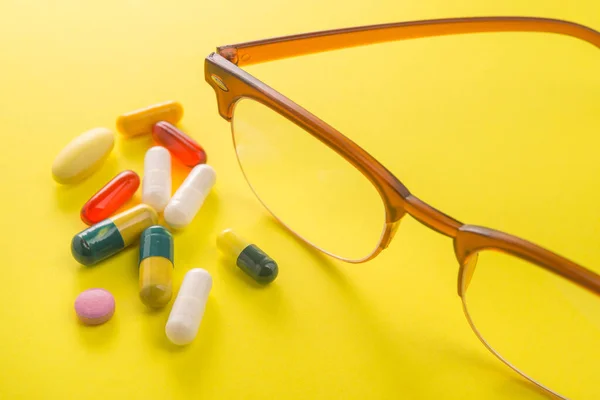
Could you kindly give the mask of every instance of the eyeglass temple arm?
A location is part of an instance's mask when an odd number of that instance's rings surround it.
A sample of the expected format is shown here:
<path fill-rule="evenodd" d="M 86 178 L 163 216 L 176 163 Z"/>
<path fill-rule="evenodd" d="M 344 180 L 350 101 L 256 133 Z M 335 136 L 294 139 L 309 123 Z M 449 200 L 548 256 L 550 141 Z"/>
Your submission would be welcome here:
<path fill-rule="evenodd" d="M 248 65 L 285 58 L 371 44 L 409 39 L 470 33 L 497 32 L 541 32 L 561 34 L 580 39 L 600 48 L 600 32 L 579 24 L 562 20 L 532 17 L 498 16 L 500 17 L 479 17 L 426 20 L 375 25 L 307 33 L 223 46 L 216 49 L 219 54 L 238 66 Z"/>

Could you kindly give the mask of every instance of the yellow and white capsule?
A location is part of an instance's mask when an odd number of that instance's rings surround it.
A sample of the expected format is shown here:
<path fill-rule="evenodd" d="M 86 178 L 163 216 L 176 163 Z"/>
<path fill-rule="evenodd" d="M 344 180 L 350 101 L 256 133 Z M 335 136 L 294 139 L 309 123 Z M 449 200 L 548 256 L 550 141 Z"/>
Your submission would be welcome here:
<path fill-rule="evenodd" d="M 95 264 L 117 253 L 137 241 L 144 230 L 158 222 L 158 216 L 155 210 L 147 205 L 141 204 L 110 218 L 108 218 L 94 225 L 79 233 L 73 237 L 71 247 L 73 257 L 82 264 L 87 266 Z"/>
<path fill-rule="evenodd" d="M 144 230 L 141 236 L 140 243 L 139 270 L 139 294 L 142 301 L 146 306 L 153 308 L 161 308 L 168 304 L 172 296 L 172 278 L 174 266 L 174 251 L 173 238 L 170 232 L 160 225 L 154 225 Z"/>
<path fill-rule="evenodd" d="M 183 116 L 183 108 L 181 104 L 175 101 L 167 101 L 123 114 L 117 120 L 117 128 L 121 134 L 128 137 L 143 134 L 150 134 L 154 125 L 161 121 L 166 121 L 174 125 L 178 123 Z"/>
<path fill-rule="evenodd" d="M 225 229 L 217 238 L 217 246 L 223 253 L 231 258 L 235 259 L 237 266 L 256 281 L 262 284 L 266 284 L 271 282 L 278 276 L 278 267 L 277 263 L 259 248 L 243 239 L 230 229 Z"/>

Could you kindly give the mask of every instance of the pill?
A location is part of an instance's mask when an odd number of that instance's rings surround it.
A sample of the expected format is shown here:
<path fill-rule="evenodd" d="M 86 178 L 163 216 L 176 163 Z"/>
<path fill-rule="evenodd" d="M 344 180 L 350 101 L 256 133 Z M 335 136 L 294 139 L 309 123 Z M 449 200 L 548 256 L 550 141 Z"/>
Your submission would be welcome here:
<path fill-rule="evenodd" d="M 108 156 L 113 148 L 114 144 L 114 133 L 108 129 L 99 127 L 92 129 L 78 136 L 65 146 L 59 153 L 54 160 L 52 167 L 52 174 L 55 181 L 62 184 L 70 184 L 80 182 L 89 176 L 99 168 Z"/>
<path fill-rule="evenodd" d="M 142 301 L 147 307 L 156 308 L 164 307 L 171 300 L 172 294 L 172 283 L 174 251 L 173 240 L 171 233 L 163 227 L 158 225 L 154 225 L 144 230 L 141 235 L 140 244 L 139 267 L 139 294 Z"/>
<path fill-rule="evenodd" d="M 140 185 L 140 180 L 138 175 L 134 171 L 127 170 L 120 173 L 113 178 L 88 200 L 82 208 L 80 214 L 82 221 L 88 225 L 92 225 L 109 217 L 132 197 Z"/>
<path fill-rule="evenodd" d="M 172 155 L 179 159 L 185 165 L 189 167 L 193 167 L 199 164 L 205 163 L 207 158 L 206 153 L 202 147 L 194 140 L 179 129 L 170 123 L 165 121 L 161 121 L 154 125 L 152 132 L 153 139 L 159 144 L 165 147 L 170 151 Z"/>
<path fill-rule="evenodd" d="M 115 301 L 113 295 L 109 292 L 103 289 L 97 288 L 89 289 L 79 294 L 75 301 L 74 306 L 76 314 L 80 321 L 87 325 L 99 325 L 105 323 L 113 316 L 115 309 Z"/>
<path fill-rule="evenodd" d="M 178 294 L 175 300 L 165 328 L 166 335 L 171 342 L 177 345 L 185 345 L 191 343 L 196 336 L 205 310 L 205 306 L 212 286 L 212 277 L 205 269 L 196 268 L 188 271 L 185 275 Z"/>
<path fill-rule="evenodd" d="M 272 282 L 278 276 L 278 266 L 276 262 L 255 245 L 251 244 L 239 236 L 232 229 L 227 229 L 217 236 L 217 247 L 227 256 L 235 259 L 237 266 L 256 281 L 263 284 Z"/>
<path fill-rule="evenodd" d="M 74 236 L 71 245 L 72 256 L 80 263 L 87 266 L 95 264 L 117 253 L 138 240 L 142 232 L 148 227 L 157 224 L 158 218 L 157 214 L 154 209 L 147 205 L 141 204 L 114 216 L 106 219 L 90 227 Z"/>
<path fill-rule="evenodd" d="M 171 159 L 169 151 L 163 147 L 156 146 L 149 149 L 146 153 L 144 161 L 144 174 L 142 182 L 142 201 L 151 206 L 158 212 L 162 212 L 169 201 L 171 194 Z"/>
<path fill-rule="evenodd" d="M 183 116 L 183 108 L 180 103 L 173 101 L 167 101 L 123 114 L 117 120 L 117 128 L 121 134 L 128 137 L 143 134 L 150 134 L 154 125 L 158 122 L 165 121 L 175 124 L 180 121 Z"/>
<path fill-rule="evenodd" d="M 206 197 L 215 183 L 216 177 L 214 169 L 210 166 L 206 164 L 202 164 L 193 168 L 168 203 L 164 211 L 164 217 L 166 222 L 172 227 L 176 229 L 181 229 L 190 224 L 201 207 Z"/>

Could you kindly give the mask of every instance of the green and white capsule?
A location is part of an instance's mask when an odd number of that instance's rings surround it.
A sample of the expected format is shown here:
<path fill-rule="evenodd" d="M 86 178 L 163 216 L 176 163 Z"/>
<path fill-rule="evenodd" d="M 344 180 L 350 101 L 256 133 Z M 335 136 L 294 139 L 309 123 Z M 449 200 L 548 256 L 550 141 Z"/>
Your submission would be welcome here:
<path fill-rule="evenodd" d="M 278 266 L 276 262 L 255 245 L 251 244 L 240 237 L 230 229 L 227 229 L 217 236 L 217 247 L 226 255 L 236 259 L 236 263 L 239 268 L 259 283 L 264 284 L 272 282 L 278 276 Z"/>

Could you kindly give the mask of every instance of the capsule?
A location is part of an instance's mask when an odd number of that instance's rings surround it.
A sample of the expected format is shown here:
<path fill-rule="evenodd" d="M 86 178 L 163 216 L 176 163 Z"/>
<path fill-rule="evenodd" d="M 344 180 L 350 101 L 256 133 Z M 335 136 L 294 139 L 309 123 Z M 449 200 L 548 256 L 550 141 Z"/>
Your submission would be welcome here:
<path fill-rule="evenodd" d="M 196 268 L 188 271 L 185 276 L 169 316 L 165 329 L 166 335 L 171 342 L 177 345 L 185 345 L 190 343 L 195 339 L 204 313 L 205 307 L 212 285 L 212 277 L 205 269 Z"/>
<path fill-rule="evenodd" d="M 264 284 L 272 282 L 278 276 L 278 266 L 276 262 L 255 245 L 251 244 L 240 237 L 230 229 L 227 229 L 217 236 L 217 247 L 227 256 L 236 259 L 236 263 L 239 268 L 259 283 Z"/>
<path fill-rule="evenodd" d="M 68 144 L 61 151 L 56 157 L 52 165 L 52 174 L 55 181 L 62 184 L 68 184 L 77 183 L 85 179 L 98 169 L 109 155 L 114 146 L 114 133 L 108 129 L 104 128 L 94 128 L 79 135 Z"/>
<path fill-rule="evenodd" d="M 175 101 L 167 101 L 123 114 L 117 120 L 117 128 L 121 134 L 127 137 L 143 134 L 150 134 L 154 125 L 160 121 L 166 121 L 175 124 L 179 122 L 183 116 L 183 108 L 181 104 Z"/>
<path fill-rule="evenodd" d="M 134 171 L 127 170 L 118 174 L 89 199 L 82 208 L 80 214 L 82 221 L 88 225 L 92 225 L 101 221 L 109 217 L 132 197 L 140 185 L 140 180 L 138 175 Z"/>
<path fill-rule="evenodd" d="M 169 201 L 171 194 L 171 160 L 170 153 L 164 147 L 156 146 L 149 149 L 146 153 L 144 161 L 144 174 L 142 184 L 142 201 L 151 206 L 158 212 L 162 212 Z"/>
<path fill-rule="evenodd" d="M 210 166 L 206 164 L 202 164 L 193 168 L 179 188 L 170 200 L 164 211 L 164 217 L 166 222 L 172 227 L 176 229 L 181 229 L 190 224 L 201 207 L 206 197 L 215 183 L 216 177 L 214 169 Z"/>
<path fill-rule="evenodd" d="M 73 257 L 80 263 L 87 266 L 93 265 L 117 253 L 138 240 L 142 232 L 148 227 L 156 224 L 158 220 L 158 215 L 150 206 L 142 204 L 134 207 L 115 216 L 104 220 L 90 227 L 74 236 L 72 240 L 71 249 Z"/>
<path fill-rule="evenodd" d="M 161 121 L 154 125 L 152 132 L 154 140 L 159 144 L 165 147 L 170 151 L 172 155 L 179 159 L 185 165 L 189 167 L 193 167 L 197 165 L 206 163 L 207 158 L 206 153 L 200 145 L 190 137 L 170 123 L 165 121 Z"/>
<path fill-rule="evenodd" d="M 141 236 L 140 243 L 139 266 L 139 294 L 142 301 L 146 306 L 153 308 L 161 308 L 168 304 L 172 296 L 172 283 L 174 251 L 173 240 L 171 233 L 166 229 L 159 225 L 154 225 L 144 230 Z"/>

